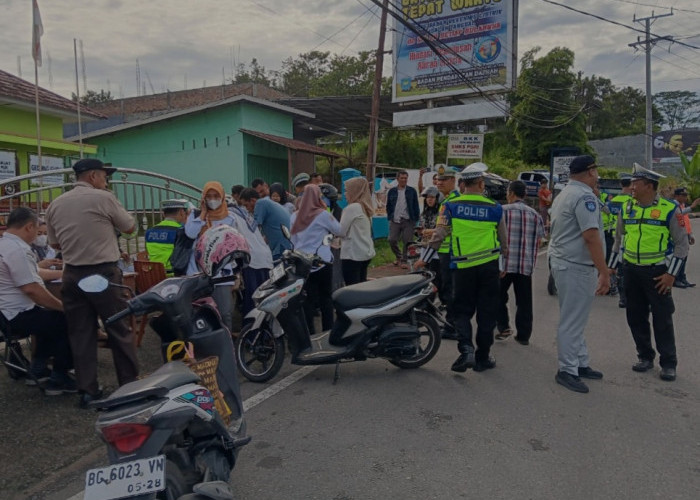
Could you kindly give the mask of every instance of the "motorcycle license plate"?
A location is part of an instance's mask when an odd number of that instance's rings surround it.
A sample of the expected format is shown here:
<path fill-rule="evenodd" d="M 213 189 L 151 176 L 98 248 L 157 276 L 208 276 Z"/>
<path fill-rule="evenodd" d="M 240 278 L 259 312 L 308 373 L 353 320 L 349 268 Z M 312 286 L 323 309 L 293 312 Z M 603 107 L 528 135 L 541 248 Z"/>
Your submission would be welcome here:
<path fill-rule="evenodd" d="M 278 264 L 278 265 L 274 267 L 270 274 L 270 279 L 274 282 L 278 281 L 280 279 L 285 276 L 285 268 L 283 264 Z"/>
<path fill-rule="evenodd" d="M 86 475 L 84 500 L 110 500 L 155 492 L 165 489 L 165 455 L 116 464 L 107 467 L 88 470 Z"/>

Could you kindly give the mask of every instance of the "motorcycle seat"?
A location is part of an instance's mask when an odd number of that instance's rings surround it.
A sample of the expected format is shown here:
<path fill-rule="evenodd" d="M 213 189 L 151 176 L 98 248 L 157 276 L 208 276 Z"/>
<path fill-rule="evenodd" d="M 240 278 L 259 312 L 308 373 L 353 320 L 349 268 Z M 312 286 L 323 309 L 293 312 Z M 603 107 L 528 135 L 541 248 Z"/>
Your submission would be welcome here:
<path fill-rule="evenodd" d="M 200 378 L 182 362 L 178 361 L 167 362 L 150 375 L 142 379 L 125 384 L 112 393 L 109 397 L 92 403 L 91 408 L 107 409 L 144 399 L 162 397 L 174 388 L 191 383 L 199 382 Z"/>
<path fill-rule="evenodd" d="M 376 306 L 398 298 L 426 285 L 427 280 L 424 275 L 414 274 L 383 278 L 344 287 L 339 289 L 333 293 L 332 297 L 335 307 L 340 310 L 346 311 L 355 308 L 365 306 Z"/>

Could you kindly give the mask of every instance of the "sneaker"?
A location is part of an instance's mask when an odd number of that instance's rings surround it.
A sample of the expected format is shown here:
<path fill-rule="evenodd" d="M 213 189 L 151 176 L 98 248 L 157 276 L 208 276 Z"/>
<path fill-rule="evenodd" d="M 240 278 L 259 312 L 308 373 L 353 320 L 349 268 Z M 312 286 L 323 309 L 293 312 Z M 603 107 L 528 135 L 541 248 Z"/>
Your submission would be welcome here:
<path fill-rule="evenodd" d="M 481 372 L 490 369 L 495 368 L 496 364 L 496 361 L 494 357 L 489 355 L 487 359 L 483 360 L 479 360 L 475 362 L 475 365 L 473 369 L 476 372 Z"/>
<path fill-rule="evenodd" d="M 555 381 L 559 384 L 572 391 L 582 393 L 588 393 L 589 389 L 587 385 L 577 376 L 571 374 L 567 372 L 558 371 L 555 377 Z"/>
<path fill-rule="evenodd" d="M 603 378 L 602 372 L 594 370 L 589 367 L 578 367 L 578 374 L 580 378 L 584 378 L 594 380 L 599 380 Z"/>
<path fill-rule="evenodd" d="M 35 386 L 44 383 L 50 380 L 51 370 L 45 367 L 37 369 L 35 368 L 30 368 L 30 370 L 26 377 L 25 381 L 25 385 L 30 386 Z"/>
<path fill-rule="evenodd" d="M 65 374 L 61 376 L 52 377 L 44 390 L 45 395 L 50 396 L 58 396 L 64 394 L 74 394 L 78 392 L 77 385 L 73 378 Z"/>
<path fill-rule="evenodd" d="M 91 403 L 99 400 L 103 398 L 103 392 L 100 388 L 97 393 L 93 395 L 84 392 L 80 396 L 78 407 L 82 409 L 88 409 L 90 404 Z"/>

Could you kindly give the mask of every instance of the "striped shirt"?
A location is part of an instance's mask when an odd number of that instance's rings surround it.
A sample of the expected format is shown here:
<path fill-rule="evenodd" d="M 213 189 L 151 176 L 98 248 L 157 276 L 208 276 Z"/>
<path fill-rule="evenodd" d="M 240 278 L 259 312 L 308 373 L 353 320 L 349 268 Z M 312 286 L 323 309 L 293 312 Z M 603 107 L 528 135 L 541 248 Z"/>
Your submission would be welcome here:
<path fill-rule="evenodd" d="M 503 214 L 506 227 L 508 252 L 503 270 L 508 273 L 514 273 L 526 275 L 532 275 L 536 261 L 539 243 L 545 234 L 545 230 L 542 218 L 534 209 L 525 204 L 521 199 L 517 201 L 503 206 Z"/>

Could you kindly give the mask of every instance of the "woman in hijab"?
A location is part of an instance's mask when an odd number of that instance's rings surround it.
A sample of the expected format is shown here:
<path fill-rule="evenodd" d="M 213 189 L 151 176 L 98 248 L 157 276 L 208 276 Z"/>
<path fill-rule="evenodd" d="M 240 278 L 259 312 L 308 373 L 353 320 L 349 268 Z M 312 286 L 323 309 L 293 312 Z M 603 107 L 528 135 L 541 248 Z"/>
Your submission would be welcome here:
<path fill-rule="evenodd" d="M 294 212 L 295 208 L 293 203 L 289 202 L 288 195 L 281 183 L 274 183 L 269 186 L 270 196 L 271 200 L 276 202 L 283 206 L 288 211 L 290 215 Z"/>
<path fill-rule="evenodd" d="M 316 254 L 324 261 L 330 263 L 333 259 L 330 247 L 322 245 L 323 239 L 329 233 L 336 235 L 341 233 L 341 226 L 330 213 L 321 198 L 321 192 L 318 186 L 314 184 L 307 184 L 304 189 L 298 209 L 291 217 L 291 239 L 295 249 L 310 254 Z M 311 334 L 315 333 L 314 322 L 315 304 L 318 304 L 321 314 L 323 331 L 331 329 L 333 325 L 332 286 L 332 266 L 329 264 L 311 273 L 304 286 L 307 296 L 303 306 L 308 327 Z"/>
<path fill-rule="evenodd" d="M 348 204 L 342 213 L 340 223 L 342 240 L 340 253 L 343 276 L 346 286 L 366 281 L 368 266 L 375 253 L 372 235 L 371 220 L 374 212 L 368 182 L 364 177 L 356 177 L 345 181 L 345 193 Z"/>
<path fill-rule="evenodd" d="M 222 184 L 216 181 L 209 181 L 204 186 L 200 203 L 200 210 L 191 212 L 185 224 L 184 229 L 187 236 L 195 240 L 194 247 L 197 243 L 197 239 L 209 229 L 224 224 L 236 228 L 234 216 L 230 213 L 225 201 L 225 192 Z M 228 329 L 232 330 L 233 302 L 233 283 L 216 285 L 212 297 L 216 303 L 223 322 Z M 197 274 L 199 270 L 195 263 L 193 251 L 187 271 L 188 275 Z M 230 266 L 226 266 L 218 276 L 232 275 L 233 271 Z"/>

